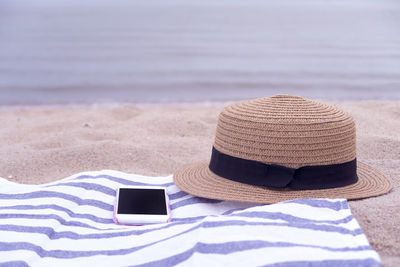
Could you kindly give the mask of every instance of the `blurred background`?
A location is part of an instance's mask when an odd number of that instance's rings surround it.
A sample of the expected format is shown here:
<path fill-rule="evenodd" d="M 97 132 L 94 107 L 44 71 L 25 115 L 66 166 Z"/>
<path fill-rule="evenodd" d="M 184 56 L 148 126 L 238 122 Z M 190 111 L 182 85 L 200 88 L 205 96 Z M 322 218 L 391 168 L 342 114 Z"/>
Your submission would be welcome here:
<path fill-rule="evenodd" d="M 69 0 L 37 0 L 33 1 L 11 0 L 0 0 L 0 105 L 91 103 L 164 103 L 229 101 L 287 93 L 329 100 L 363 100 L 367 99 L 400 100 L 400 1 L 378 0 L 329 0 L 245 1 L 145 0 L 141 1 Z"/>

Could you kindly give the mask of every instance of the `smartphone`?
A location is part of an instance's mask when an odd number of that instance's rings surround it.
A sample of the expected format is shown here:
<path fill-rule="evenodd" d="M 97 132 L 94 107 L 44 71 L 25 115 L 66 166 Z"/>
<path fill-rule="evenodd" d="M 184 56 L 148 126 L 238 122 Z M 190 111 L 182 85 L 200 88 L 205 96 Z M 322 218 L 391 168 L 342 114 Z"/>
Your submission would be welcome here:
<path fill-rule="evenodd" d="M 168 196 L 165 188 L 157 186 L 129 186 L 127 187 L 121 187 L 117 189 L 117 194 L 114 209 L 114 220 L 117 224 L 138 225 L 160 223 L 168 222 L 170 218 L 170 214 Z"/>

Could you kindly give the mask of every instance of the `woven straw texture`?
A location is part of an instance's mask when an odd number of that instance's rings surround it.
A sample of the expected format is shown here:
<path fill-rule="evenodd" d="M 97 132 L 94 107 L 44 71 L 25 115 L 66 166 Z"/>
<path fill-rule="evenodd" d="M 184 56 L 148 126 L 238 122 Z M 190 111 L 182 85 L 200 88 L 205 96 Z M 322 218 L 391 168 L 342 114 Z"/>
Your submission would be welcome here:
<path fill-rule="evenodd" d="M 224 108 L 219 117 L 214 146 L 220 152 L 236 157 L 294 168 L 319 165 L 338 164 L 353 160 L 356 156 L 356 133 L 355 124 L 351 115 L 331 105 L 290 95 L 279 95 L 266 98 L 260 98 L 231 105 Z M 216 199 L 262 203 L 273 203 L 290 199 L 301 198 L 336 198 L 357 199 L 380 195 L 388 192 L 391 188 L 391 184 L 382 174 L 371 167 L 358 161 L 357 171 L 359 179 L 357 183 L 343 187 L 319 190 L 305 190 L 277 189 L 249 185 L 232 181 L 216 175 L 208 169 L 208 160 L 186 166 L 174 174 L 174 181 L 183 190 L 194 195 L 204 197 Z"/>
<path fill-rule="evenodd" d="M 304 166 L 325 165 L 342 163 L 352 160 L 356 157 L 356 133 L 355 126 L 352 116 L 333 106 L 295 96 L 280 95 L 271 97 L 252 100 L 228 106 L 220 113 L 214 147 L 221 152 L 236 157 L 272 164 L 277 164 L 293 168 Z"/>

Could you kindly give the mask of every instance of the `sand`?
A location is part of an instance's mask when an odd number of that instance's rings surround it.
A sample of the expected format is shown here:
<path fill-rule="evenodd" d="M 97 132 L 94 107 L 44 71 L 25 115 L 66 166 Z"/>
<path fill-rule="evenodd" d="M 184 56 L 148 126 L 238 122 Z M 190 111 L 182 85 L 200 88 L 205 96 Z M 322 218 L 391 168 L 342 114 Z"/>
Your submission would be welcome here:
<path fill-rule="evenodd" d="M 82 171 L 112 169 L 132 173 L 148 175 L 169 175 L 185 164 L 209 158 L 214 136 L 218 113 L 224 105 L 216 104 L 212 106 L 193 105 L 159 106 L 144 105 L 134 106 L 70 106 L 48 107 L 5 107 L 0 109 L 0 176 L 15 182 L 37 184 L 54 181 Z M 390 193 L 383 196 L 350 202 L 351 209 L 372 245 L 379 253 L 385 266 L 400 266 L 400 102 L 386 101 L 363 101 L 334 103 L 351 113 L 355 117 L 357 128 L 358 158 L 383 172 L 392 181 L 394 188 Z"/>

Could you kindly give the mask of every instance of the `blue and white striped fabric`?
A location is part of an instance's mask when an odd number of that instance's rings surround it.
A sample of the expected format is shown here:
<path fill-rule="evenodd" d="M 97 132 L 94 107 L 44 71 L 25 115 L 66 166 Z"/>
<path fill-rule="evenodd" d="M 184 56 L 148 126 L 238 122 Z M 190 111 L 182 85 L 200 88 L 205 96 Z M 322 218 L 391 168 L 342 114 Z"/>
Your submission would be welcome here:
<path fill-rule="evenodd" d="M 7 266 L 174 266 L 345 266 L 380 266 L 379 256 L 370 246 L 359 225 L 352 215 L 345 199 L 301 199 L 270 205 L 259 205 L 211 200 L 191 196 L 182 191 L 173 184 L 172 177 L 147 177 L 112 171 L 82 173 L 53 183 L 42 185 L 26 185 L 16 184 L 0 178 L 0 262 Z M 117 186 L 126 185 L 140 185 L 162 185 L 167 187 L 172 211 L 172 223 L 142 226 L 125 226 L 113 224 L 113 205 Z"/>

